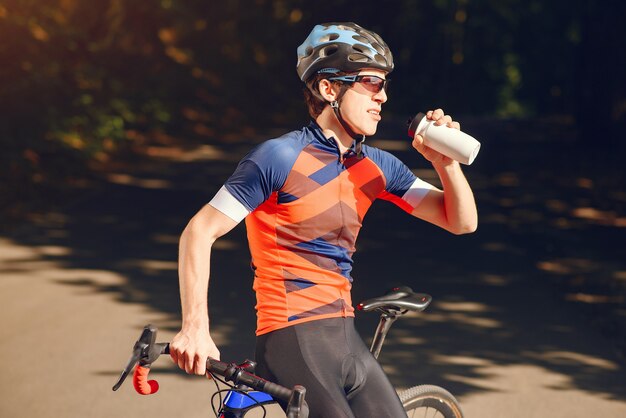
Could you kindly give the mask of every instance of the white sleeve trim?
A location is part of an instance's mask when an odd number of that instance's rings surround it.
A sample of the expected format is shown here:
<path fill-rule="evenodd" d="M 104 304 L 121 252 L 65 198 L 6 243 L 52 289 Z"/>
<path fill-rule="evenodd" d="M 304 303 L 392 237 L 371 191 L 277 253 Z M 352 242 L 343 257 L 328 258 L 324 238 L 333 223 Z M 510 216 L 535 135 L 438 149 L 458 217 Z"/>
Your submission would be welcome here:
<path fill-rule="evenodd" d="M 238 223 L 246 217 L 251 212 L 241 203 L 224 187 L 223 185 L 209 203 L 213 207 Z"/>
<path fill-rule="evenodd" d="M 411 186 L 403 196 L 402 199 L 414 208 L 415 208 L 421 203 L 423 199 L 428 193 L 430 191 L 435 189 L 435 187 L 417 177 Z"/>

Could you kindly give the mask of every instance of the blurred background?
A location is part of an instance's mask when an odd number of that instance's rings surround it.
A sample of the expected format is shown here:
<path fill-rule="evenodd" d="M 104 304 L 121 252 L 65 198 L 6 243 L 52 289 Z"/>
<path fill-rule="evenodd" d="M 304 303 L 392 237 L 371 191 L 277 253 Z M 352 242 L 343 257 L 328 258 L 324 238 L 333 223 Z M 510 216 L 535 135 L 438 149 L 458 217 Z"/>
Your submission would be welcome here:
<path fill-rule="evenodd" d="M 354 21 L 383 35 L 395 54 L 392 96 L 385 113 L 403 117 L 425 106 L 443 106 L 450 114 L 521 120 L 550 118 L 554 123 L 573 125 L 580 134 L 576 145 L 604 160 L 618 160 L 624 151 L 623 136 L 626 113 L 623 2 L 611 0 L 599 7 L 593 0 L 564 1 L 470 0 L 320 1 L 313 7 L 304 0 L 179 1 L 175 0 L 147 1 L 3 0 L 0 4 L 0 38 L 1 183 L 2 209 L 10 215 L 41 198 L 42 189 L 80 181 L 92 164 L 107 162 L 115 154 L 141 145 L 151 134 L 172 134 L 205 143 L 227 142 L 229 138 L 249 138 L 254 131 L 277 126 L 298 126 L 306 115 L 301 102 L 301 85 L 295 73 L 295 50 L 316 23 L 326 21 Z"/>
<path fill-rule="evenodd" d="M 603 416 L 624 416 L 626 401 L 624 362 L 626 355 L 626 134 L 626 3 L 621 1 L 563 0 L 394 0 L 390 1 L 204 0 L 0 0 L 0 309 L 3 316 L 0 353 L 18 365 L 30 364 L 44 336 L 55 345 L 31 367 L 46 371 L 46 378 L 34 386 L 49 395 L 29 404 L 34 384 L 17 365 L 8 369 L 0 382 L 3 395 L 2 416 L 99 416 L 178 413 L 186 406 L 197 413 L 198 392 L 188 390 L 194 384 L 171 368 L 159 370 L 178 389 L 150 405 L 109 391 L 144 323 L 155 322 L 171 337 L 180 323 L 176 270 L 177 238 L 189 218 L 211 198 L 241 158 L 254 144 L 305 124 L 308 120 L 296 71 L 296 49 L 317 22 L 353 21 L 380 34 L 393 51 L 396 64 L 378 135 L 367 142 L 399 155 L 420 177 L 437 184 L 435 172 L 411 151 L 405 133 L 406 119 L 419 111 L 441 107 L 484 144 L 476 163 L 464 169 L 476 194 L 480 212 L 480 231 L 468 237 L 451 237 L 426 224 L 412 222 L 384 203 L 367 217 L 356 256 L 354 301 L 380 293 L 392 284 L 404 283 L 435 295 L 431 316 L 401 324 L 389 338 L 386 369 L 396 384 L 406 386 L 424 380 L 448 387 L 476 417 L 548 416 L 577 416 L 582 409 Z M 255 313 L 244 228 L 240 226 L 216 247 L 211 298 L 217 338 L 230 359 L 252 355 Z M 74 371 L 66 369 L 66 354 L 72 350 L 85 365 Z M 415 349 L 428 367 L 413 372 Z M 364 336 L 371 335 L 376 319 L 363 319 Z M 82 398 L 63 389 L 68 383 Z"/>

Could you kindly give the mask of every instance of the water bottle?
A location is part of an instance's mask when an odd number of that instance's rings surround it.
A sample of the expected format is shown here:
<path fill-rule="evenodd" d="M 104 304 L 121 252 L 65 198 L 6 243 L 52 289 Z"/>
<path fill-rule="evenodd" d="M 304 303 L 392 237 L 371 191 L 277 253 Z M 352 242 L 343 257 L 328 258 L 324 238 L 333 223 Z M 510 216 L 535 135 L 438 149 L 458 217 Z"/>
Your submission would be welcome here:
<path fill-rule="evenodd" d="M 481 143 L 471 136 L 457 129 L 447 127 L 446 125 L 437 126 L 434 121 L 427 119 L 425 114 L 420 112 L 409 122 L 408 135 L 413 139 L 416 133 L 423 137 L 425 145 L 458 162 L 468 165 L 472 164 L 480 149 Z"/>

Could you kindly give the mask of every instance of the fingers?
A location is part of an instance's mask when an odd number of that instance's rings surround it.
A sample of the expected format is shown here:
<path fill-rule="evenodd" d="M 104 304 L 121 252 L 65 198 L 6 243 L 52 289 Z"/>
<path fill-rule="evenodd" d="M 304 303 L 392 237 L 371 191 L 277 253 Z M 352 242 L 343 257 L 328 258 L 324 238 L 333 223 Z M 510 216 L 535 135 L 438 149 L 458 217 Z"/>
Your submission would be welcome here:
<path fill-rule="evenodd" d="M 415 135 L 412 145 L 416 151 L 417 151 L 425 158 L 429 161 L 431 161 L 436 157 L 437 153 L 433 150 L 424 144 L 424 138 L 420 135 Z"/>
<path fill-rule="evenodd" d="M 219 360 L 220 355 L 219 351 L 212 342 L 201 343 L 197 345 L 191 344 L 185 337 L 178 341 L 176 337 L 170 345 L 170 356 L 172 360 L 177 366 L 188 374 L 205 375 L 206 371 L 207 358 L 211 357 Z"/>
<path fill-rule="evenodd" d="M 177 342 L 173 341 L 170 345 L 170 356 L 173 362 L 181 369 L 187 371 L 186 362 L 186 353 L 184 347 L 179 346 Z"/>
<path fill-rule="evenodd" d="M 440 126 L 445 125 L 451 128 L 460 130 L 460 124 L 452 120 L 451 116 L 445 114 L 443 110 L 439 108 L 435 110 L 431 110 L 426 113 L 426 117 L 431 120 L 435 121 L 435 125 Z"/>
<path fill-rule="evenodd" d="M 412 143 L 413 148 L 417 151 L 427 160 L 434 164 L 451 160 L 449 158 L 431 148 L 424 143 L 424 139 L 420 134 L 415 134 Z M 437 109 L 435 110 L 431 110 L 426 113 L 426 117 L 430 120 L 434 121 L 434 125 L 439 126 L 446 126 L 455 129 L 460 129 L 460 123 L 453 121 L 451 116 L 445 114 L 442 109 Z"/>
<path fill-rule="evenodd" d="M 174 363 L 177 364 L 180 369 L 185 370 L 186 373 L 191 374 L 203 375 L 206 374 L 206 364 L 208 355 L 190 350 L 180 349 L 179 348 L 170 346 L 170 355 Z"/>
<path fill-rule="evenodd" d="M 170 345 L 170 357 L 174 363 L 174 364 L 178 364 L 178 353 L 172 343 Z"/>
<path fill-rule="evenodd" d="M 452 118 L 448 115 L 443 115 L 442 117 L 435 121 L 435 125 L 439 126 L 444 125 L 450 126 L 450 125 L 452 122 Z"/>
<path fill-rule="evenodd" d="M 199 355 L 201 354 L 196 354 L 193 359 L 193 370 L 191 371 L 197 375 L 202 375 L 206 374 L 206 366 L 208 355 L 207 356 Z"/>
<path fill-rule="evenodd" d="M 423 139 L 420 135 L 416 135 L 412 143 L 412 145 L 416 151 L 417 151 L 425 158 L 430 161 L 435 157 L 434 152 L 434 151 L 425 145 Z"/>
<path fill-rule="evenodd" d="M 421 153 L 424 151 L 425 145 L 423 144 L 424 140 L 422 136 L 418 134 L 415 134 L 412 144 L 412 145 L 417 151 Z"/>
<path fill-rule="evenodd" d="M 441 118 L 444 114 L 443 110 L 439 108 L 440 109 L 433 110 L 429 110 L 426 114 L 427 118 L 435 121 Z"/>

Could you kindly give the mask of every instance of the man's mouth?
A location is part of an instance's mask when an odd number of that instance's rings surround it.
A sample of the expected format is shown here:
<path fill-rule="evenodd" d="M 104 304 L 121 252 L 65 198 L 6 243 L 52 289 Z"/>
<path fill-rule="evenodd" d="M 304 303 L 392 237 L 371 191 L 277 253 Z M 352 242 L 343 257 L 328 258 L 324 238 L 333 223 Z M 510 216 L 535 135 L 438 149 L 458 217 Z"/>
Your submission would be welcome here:
<path fill-rule="evenodd" d="M 372 109 L 367 111 L 368 114 L 373 115 L 374 119 L 379 121 L 380 119 L 381 121 L 380 110 L 374 109 Z"/>

